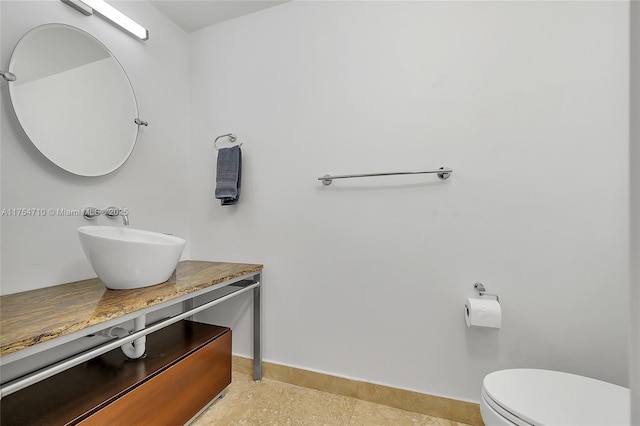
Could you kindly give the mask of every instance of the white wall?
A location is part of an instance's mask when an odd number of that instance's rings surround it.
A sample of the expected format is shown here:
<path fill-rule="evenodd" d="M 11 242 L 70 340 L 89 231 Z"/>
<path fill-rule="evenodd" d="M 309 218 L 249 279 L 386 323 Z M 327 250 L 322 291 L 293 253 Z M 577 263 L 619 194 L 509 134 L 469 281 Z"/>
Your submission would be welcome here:
<path fill-rule="evenodd" d="M 495 369 L 524 366 L 563 370 L 625 385 L 629 382 L 627 364 L 629 253 L 628 93 L 629 5 L 621 2 L 293 2 L 192 33 L 190 41 L 191 139 L 189 174 L 191 258 L 264 263 L 264 356 L 269 361 L 477 402 L 482 376 Z M 215 169 L 214 136 L 235 131 L 243 144 L 243 189 L 239 205 L 224 208 L 213 198 Z M 461 309 L 477 280 L 502 298 L 503 326 L 499 331 L 465 328 Z M 250 304 L 247 298 L 201 316 L 209 321 L 233 325 L 235 354 L 250 356 Z M 339 181 L 327 188 L 315 179 L 323 174 L 422 169 L 450 165 L 456 172 L 444 183 L 431 175 Z"/>
<path fill-rule="evenodd" d="M 34 26 L 50 22 L 68 23 L 89 32 L 105 43 L 121 61 L 135 88 L 142 118 L 149 121 L 130 160 L 113 175 L 93 179 L 74 177 L 51 164 L 32 146 L 16 122 L 5 85 L 0 83 L 1 147 L 0 152 L 1 208 L 123 205 L 130 209 L 132 226 L 189 236 L 192 258 L 265 263 L 265 357 L 272 361 L 477 402 L 481 377 L 490 370 L 519 366 L 554 368 L 627 385 L 628 177 L 628 9 L 624 3 L 479 2 L 475 3 L 396 2 L 294 2 L 193 33 L 188 53 L 187 37 L 146 2 L 117 2 L 117 6 L 152 30 L 149 42 L 138 42 L 97 17 L 84 17 L 58 1 L 4 1 L 0 1 L 0 58 L 4 68 L 19 37 Z M 75 228 L 86 223 L 78 218 L 2 218 L 2 295 L 94 276 L 78 244 Z M 237 207 L 221 207 L 212 197 L 215 166 L 214 136 L 234 130 L 245 144 L 242 200 Z M 465 329 L 461 306 L 479 280 L 503 300 L 504 326 L 500 331 Z M 456 173 L 444 183 L 429 175 L 339 182 L 325 188 L 315 179 L 322 174 L 430 168 L 451 165 Z M 225 305 L 203 318 L 234 326 L 234 352 L 249 356 L 249 299 Z"/>
<path fill-rule="evenodd" d="M 46 23 L 57 22 L 73 25 L 88 32 L 103 42 L 121 62 L 134 87 L 141 117 L 149 122 L 149 127 L 142 128 L 132 155 L 122 168 L 107 176 L 95 178 L 79 177 L 63 171 L 43 157 L 27 138 L 17 122 L 9 98 L 6 84 L 0 84 L 2 125 L 1 134 L 1 205 L 2 209 L 21 208 L 55 208 L 78 209 L 87 206 L 102 208 L 112 205 L 129 208 L 131 226 L 187 236 L 187 174 L 189 129 L 188 116 L 188 53 L 186 34 L 146 2 L 115 2 L 114 5 L 148 28 L 152 34 L 150 40 L 142 42 L 126 34 L 97 16 L 86 17 L 59 1 L 4 1 L 0 2 L 1 14 L 1 61 L 3 70 L 7 65 L 14 46 L 22 35 L 32 28 Z M 53 285 L 96 276 L 81 250 L 75 228 L 89 223 L 80 217 L 16 217 L 2 216 L 2 270 L 1 293 L 5 294 Z M 97 224 L 115 224 L 108 219 L 100 217 Z"/>
<path fill-rule="evenodd" d="M 631 96 L 630 126 L 631 138 L 630 152 L 631 186 L 630 191 L 631 207 L 630 211 L 631 223 L 631 275 L 630 298 L 631 303 L 630 364 L 630 383 L 632 395 L 632 413 L 631 424 L 640 424 L 640 1 L 631 1 L 631 66 L 630 70 Z"/>

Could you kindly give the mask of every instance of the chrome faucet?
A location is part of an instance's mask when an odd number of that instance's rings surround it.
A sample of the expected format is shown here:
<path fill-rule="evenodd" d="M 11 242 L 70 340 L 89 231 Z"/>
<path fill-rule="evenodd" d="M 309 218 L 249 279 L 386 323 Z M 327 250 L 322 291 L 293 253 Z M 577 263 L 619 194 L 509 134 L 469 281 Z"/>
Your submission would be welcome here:
<path fill-rule="evenodd" d="M 88 220 L 92 220 L 94 219 L 101 214 L 99 209 L 98 209 L 94 207 L 85 207 L 83 210 L 83 217 Z"/>
<path fill-rule="evenodd" d="M 128 210 L 119 208 L 114 206 L 110 206 L 103 210 L 98 209 L 94 207 L 85 207 L 83 210 L 83 217 L 88 220 L 92 220 L 99 216 L 103 214 L 109 218 L 114 219 L 120 215 L 123 219 L 123 223 L 124 227 L 129 226 Z"/>
<path fill-rule="evenodd" d="M 130 225 L 129 224 L 128 212 L 126 209 L 122 209 L 112 206 L 105 208 L 105 215 L 111 219 L 113 219 L 119 216 L 123 217 L 123 224 L 125 227 Z"/>

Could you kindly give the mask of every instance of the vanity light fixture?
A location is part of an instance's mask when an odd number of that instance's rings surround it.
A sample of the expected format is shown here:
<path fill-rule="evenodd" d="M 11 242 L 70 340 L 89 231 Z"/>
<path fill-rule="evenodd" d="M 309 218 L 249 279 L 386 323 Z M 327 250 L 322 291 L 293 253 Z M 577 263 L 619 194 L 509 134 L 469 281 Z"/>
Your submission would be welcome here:
<path fill-rule="evenodd" d="M 103 0 L 61 0 L 61 1 L 88 16 L 94 13 L 94 12 L 110 21 L 117 26 L 142 40 L 149 40 L 149 31 L 133 20 Z"/>

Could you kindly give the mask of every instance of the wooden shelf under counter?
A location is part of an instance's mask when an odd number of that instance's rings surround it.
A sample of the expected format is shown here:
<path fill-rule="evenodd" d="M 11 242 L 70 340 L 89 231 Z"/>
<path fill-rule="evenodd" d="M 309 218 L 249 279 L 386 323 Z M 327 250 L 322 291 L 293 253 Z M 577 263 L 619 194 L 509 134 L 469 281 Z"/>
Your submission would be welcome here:
<path fill-rule="evenodd" d="M 93 425 L 121 424 L 150 425 L 181 425 L 190 420 L 231 383 L 231 329 L 189 321 L 180 321 L 147 336 L 146 357 L 135 360 L 128 360 L 119 348 L 0 399 L 0 422 L 3 426 L 16 425 L 65 425 L 70 424 Z"/>

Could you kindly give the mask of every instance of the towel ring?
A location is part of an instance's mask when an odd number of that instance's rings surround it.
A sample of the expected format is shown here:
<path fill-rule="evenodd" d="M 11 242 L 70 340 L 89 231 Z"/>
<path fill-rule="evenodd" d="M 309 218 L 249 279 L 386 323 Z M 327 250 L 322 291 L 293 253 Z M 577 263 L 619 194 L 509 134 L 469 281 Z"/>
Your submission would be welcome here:
<path fill-rule="evenodd" d="M 226 137 L 228 138 L 230 142 L 235 142 L 237 139 L 237 135 L 233 133 L 229 133 L 229 134 L 222 135 L 217 137 L 214 142 L 214 148 L 217 150 L 219 150 L 217 143 L 219 139 Z M 241 141 L 238 145 L 238 146 L 242 146 L 242 142 Z"/>

